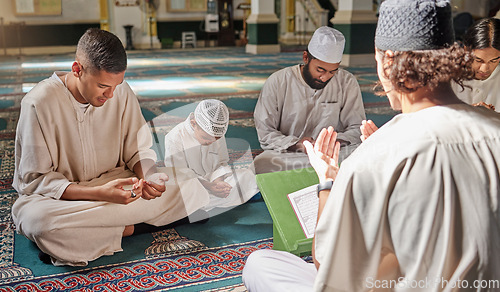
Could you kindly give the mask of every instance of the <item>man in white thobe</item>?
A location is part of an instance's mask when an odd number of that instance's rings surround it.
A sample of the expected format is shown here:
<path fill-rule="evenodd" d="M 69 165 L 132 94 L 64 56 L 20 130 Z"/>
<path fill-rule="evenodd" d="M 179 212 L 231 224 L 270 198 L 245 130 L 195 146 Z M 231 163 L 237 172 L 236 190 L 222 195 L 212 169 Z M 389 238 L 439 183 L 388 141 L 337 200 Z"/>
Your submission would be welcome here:
<path fill-rule="evenodd" d="M 207 203 L 203 199 L 195 200 L 184 199 L 178 195 L 178 185 L 164 186 L 168 179 L 167 174 L 155 172 L 156 153 L 150 149 L 152 142 L 150 131 L 145 124 L 137 98 L 127 83 L 123 80 L 127 61 L 126 53 L 120 40 L 110 32 L 90 28 L 80 39 L 71 72 L 56 72 L 49 78 L 36 85 L 22 100 L 21 111 L 16 134 L 14 187 L 20 195 L 12 207 L 13 220 L 18 231 L 34 242 L 54 265 L 85 265 L 90 261 L 122 250 L 121 243 L 122 237 L 133 233 L 135 224 L 146 222 L 153 225 L 165 225 L 185 217 Z"/>
<path fill-rule="evenodd" d="M 252 164 L 247 168 L 236 169 L 228 164 L 229 160 L 228 151 L 224 135 L 227 131 L 229 120 L 229 112 L 224 103 L 218 100 L 211 99 L 201 101 L 197 106 L 194 112 L 190 114 L 186 120 L 172 129 L 165 137 L 165 166 L 174 168 L 175 178 L 180 186 L 182 192 L 189 192 L 201 196 L 209 196 L 209 203 L 201 209 L 214 215 L 225 209 L 243 204 L 259 192 L 255 179 L 255 175 Z M 184 186 L 185 182 L 190 182 L 189 188 Z M 199 184 L 193 183 L 197 181 L 201 182 Z"/>
<path fill-rule="evenodd" d="M 355 78 L 351 73 L 339 68 L 345 42 L 344 36 L 338 31 L 329 27 L 321 27 L 315 31 L 308 46 L 308 50 L 303 53 L 304 64 L 285 68 L 272 74 L 265 83 L 259 97 L 254 114 L 255 125 L 260 143 L 264 152 L 257 156 L 255 160 L 256 173 L 261 173 L 309 167 L 310 165 L 302 144 L 303 141 L 314 141 L 322 128 L 333 126 L 338 133 L 338 138 L 341 143 L 341 160 L 348 156 L 361 142 L 360 137 L 360 128 L 362 120 L 366 119 L 360 88 Z"/>

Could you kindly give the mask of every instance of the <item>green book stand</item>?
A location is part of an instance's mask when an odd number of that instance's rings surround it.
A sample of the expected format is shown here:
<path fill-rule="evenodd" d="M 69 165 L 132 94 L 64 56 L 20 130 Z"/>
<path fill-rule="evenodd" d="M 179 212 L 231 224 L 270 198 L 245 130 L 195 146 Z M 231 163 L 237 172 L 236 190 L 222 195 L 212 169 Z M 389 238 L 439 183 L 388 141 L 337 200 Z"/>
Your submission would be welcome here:
<path fill-rule="evenodd" d="M 306 256 L 311 254 L 312 244 L 312 238 L 307 239 L 304 233 L 290 203 L 287 197 L 288 194 L 318 183 L 318 178 L 313 168 L 300 169 L 261 174 L 256 175 L 256 181 L 273 221 L 273 249 L 287 251 L 298 256 Z"/>

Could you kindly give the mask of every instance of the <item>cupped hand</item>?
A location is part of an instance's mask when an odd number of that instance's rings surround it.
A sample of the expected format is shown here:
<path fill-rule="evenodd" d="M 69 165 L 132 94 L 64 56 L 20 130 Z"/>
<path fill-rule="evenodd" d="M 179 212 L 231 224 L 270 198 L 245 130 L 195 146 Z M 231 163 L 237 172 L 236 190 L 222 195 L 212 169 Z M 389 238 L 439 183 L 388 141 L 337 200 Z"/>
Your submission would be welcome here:
<path fill-rule="evenodd" d="M 136 200 L 141 197 L 143 190 L 144 181 L 142 179 L 140 180 L 134 177 L 130 178 L 116 179 L 109 182 L 105 184 L 100 187 L 100 196 L 104 202 L 105 201 L 121 204 L 128 204 Z M 125 190 L 124 187 L 129 186 L 133 185 L 132 189 Z"/>
<path fill-rule="evenodd" d="M 232 186 L 228 183 L 224 181 L 220 180 L 218 181 L 216 180 L 212 182 L 209 188 L 209 191 L 214 195 L 218 197 L 223 198 L 227 197 L 229 195 L 232 188 Z"/>
<path fill-rule="evenodd" d="M 164 173 L 159 172 L 161 173 L 155 173 L 147 177 L 147 180 L 144 181 L 144 185 L 142 195 L 143 199 L 150 200 L 150 199 L 154 199 L 161 196 L 166 190 L 165 182 L 168 181 L 169 177 Z"/>

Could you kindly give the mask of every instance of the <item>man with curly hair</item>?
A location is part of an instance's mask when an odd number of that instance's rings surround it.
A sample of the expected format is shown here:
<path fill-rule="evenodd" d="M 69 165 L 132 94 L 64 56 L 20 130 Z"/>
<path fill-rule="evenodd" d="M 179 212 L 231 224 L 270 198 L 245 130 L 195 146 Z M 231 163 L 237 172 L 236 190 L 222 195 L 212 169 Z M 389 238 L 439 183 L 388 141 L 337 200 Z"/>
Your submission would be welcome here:
<path fill-rule="evenodd" d="M 385 291 L 498 291 L 500 270 L 500 116 L 491 110 L 466 104 L 455 95 L 449 82 L 458 81 L 472 78 L 471 55 L 454 42 L 450 2 L 441 0 L 385 0 L 381 6 L 375 38 L 377 70 L 381 84 L 393 109 L 403 111 L 366 139 L 338 169 L 339 145 L 333 128 L 323 129 L 314 145 L 304 142 L 308 155 L 320 181 L 318 186 L 319 208 L 312 253 L 314 265 L 286 252 L 271 250 L 256 251 L 249 256 L 243 272 L 243 279 L 248 291 Z"/>

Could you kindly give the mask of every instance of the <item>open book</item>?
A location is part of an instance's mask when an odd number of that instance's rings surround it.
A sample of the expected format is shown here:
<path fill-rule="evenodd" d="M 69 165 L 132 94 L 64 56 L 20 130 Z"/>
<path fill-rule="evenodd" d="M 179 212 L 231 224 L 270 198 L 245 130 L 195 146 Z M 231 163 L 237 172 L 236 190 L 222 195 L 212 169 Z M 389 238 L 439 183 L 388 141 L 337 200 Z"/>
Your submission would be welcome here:
<path fill-rule="evenodd" d="M 305 234 L 306 238 L 313 238 L 317 220 L 318 208 L 319 200 L 317 196 L 317 185 L 312 185 L 287 195 L 290 202 L 297 218 Z"/>

